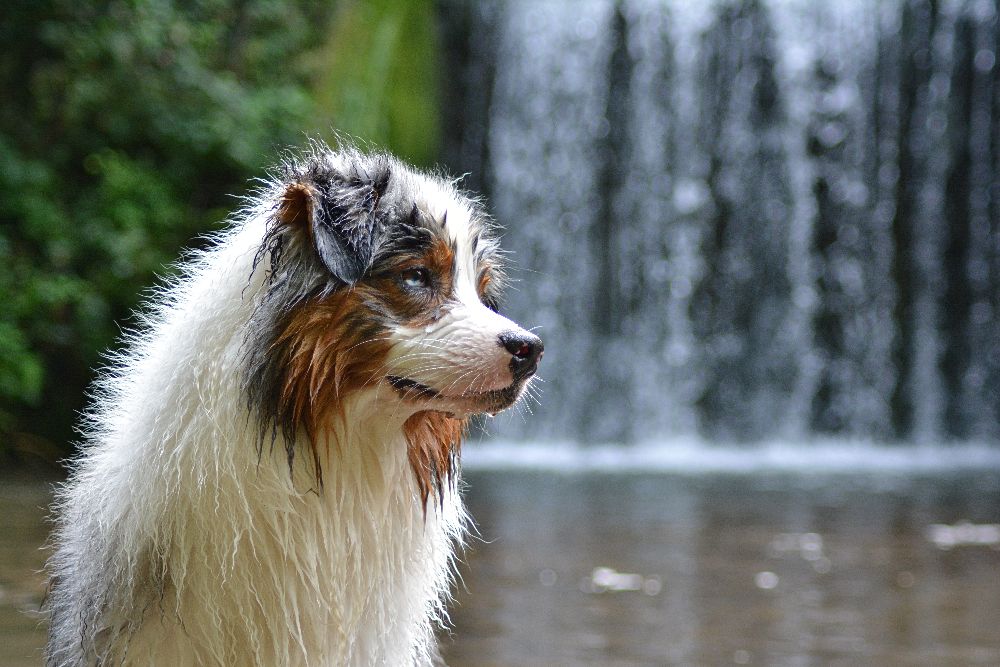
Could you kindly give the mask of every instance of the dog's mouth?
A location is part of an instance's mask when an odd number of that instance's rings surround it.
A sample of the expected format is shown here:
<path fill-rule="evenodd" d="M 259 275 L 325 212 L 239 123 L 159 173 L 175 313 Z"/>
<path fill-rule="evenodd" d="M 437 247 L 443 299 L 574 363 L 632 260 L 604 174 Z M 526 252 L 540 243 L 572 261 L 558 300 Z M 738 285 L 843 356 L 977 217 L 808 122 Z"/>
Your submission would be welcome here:
<path fill-rule="evenodd" d="M 399 376 L 389 375 L 385 380 L 406 400 L 427 400 L 441 403 L 441 410 L 446 412 L 471 414 L 476 413 L 486 413 L 495 414 L 513 405 L 518 399 L 526 382 L 521 379 L 502 389 L 463 393 L 458 395 L 449 395 L 412 379 Z"/>
<path fill-rule="evenodd" d="M 441 396 L 440 392 L 428 386 L 408 378 L 390 375 L 386 379 L 391 385 L 405 397 L 410 398 L 426 398 L 431 399 Z"/>

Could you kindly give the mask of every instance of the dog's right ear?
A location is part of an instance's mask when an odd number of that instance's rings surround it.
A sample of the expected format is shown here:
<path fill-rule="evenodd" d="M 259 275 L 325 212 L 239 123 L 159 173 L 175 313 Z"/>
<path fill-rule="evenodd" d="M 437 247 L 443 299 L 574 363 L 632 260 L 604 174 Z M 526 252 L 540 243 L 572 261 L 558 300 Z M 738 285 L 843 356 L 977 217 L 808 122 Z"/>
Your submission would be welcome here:
<path fill-rule="evenodd" d="M 375 250 L 378 245 L 379 227 L 375 218 L 375 209 L 388 181 L 388 171 L 384 177 L 372 179 L 353 178 L 332 180 L 323 190 L 310 183 L 296 182 L 287 185 L 278 205 L 277 217 L 282 224 L 297 228 L 309 235 L 318 257 L 334 277 L 346 284 L 355 284 L 371 266 Z"/>
<path fill-rule="evenodd" d="M 316 190 L 312 186 L 302 183 L 293 183 L 288 185 L 278 205 L 277 216 L 281 223 L 288 226 L 301 228 L 305 230 L 311 229 L 314 216 L 313 209 L 315 205 Z"/>

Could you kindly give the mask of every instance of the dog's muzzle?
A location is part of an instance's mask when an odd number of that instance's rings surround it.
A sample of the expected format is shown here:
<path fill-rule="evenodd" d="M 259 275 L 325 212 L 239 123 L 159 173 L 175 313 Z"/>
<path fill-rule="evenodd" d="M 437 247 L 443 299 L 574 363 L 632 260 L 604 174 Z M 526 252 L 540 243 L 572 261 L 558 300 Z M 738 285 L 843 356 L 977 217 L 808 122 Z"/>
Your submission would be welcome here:
<path fill-rule="evenodd" d="M 437 405 L 443 411 L 459 414 L 485 413 L 494 414 L 506 409 L 516 403 L 531 376 L 537 371 L 538 365 L 544 353 L 544 346 L 540 338 L 524 330 L 512 330 L 501 333 L 497 338 L 498 345 L 511 356 L 507 364 L 511 378 L 510 383 L 502 388 L 483 390 L 470 390 L 454 393 L 442 388 L 437 388 L 415 379 L 398 375 L 388 375 L 385 379 L 404 399 Z"/>

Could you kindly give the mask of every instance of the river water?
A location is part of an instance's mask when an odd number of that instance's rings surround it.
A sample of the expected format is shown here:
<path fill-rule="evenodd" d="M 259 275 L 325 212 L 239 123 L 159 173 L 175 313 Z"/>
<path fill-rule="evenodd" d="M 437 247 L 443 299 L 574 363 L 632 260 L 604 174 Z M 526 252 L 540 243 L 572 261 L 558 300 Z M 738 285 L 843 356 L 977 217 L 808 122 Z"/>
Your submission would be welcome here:
<path fill-rule="evenodd" d="M 39 612 L 46 581 L 40 572 L 45 557 L 42 547 L 48 532 L 46 508 L 51 499 L 51 483 L 37 480 L 19 480 L 6 477 L 0 479 L 0 666 L 41 665 L 41 648 L 44 643 L 44 622 Z"/>
<path fill-rule="evenodd" d="M 1000 655 L 1000 473 L 997 468 L 929 471 L 923 468 L 811 472 L 804 468 L 753 472 L 562 472 L 501 468 L 480 456 L 466 473 L 467 499 L 480 533 L 467 550 L 452 616 L 454 628 L 443 644 L 451 667 L 590 665 L 998 665 Z M 45 585 L 40 573 L 49 484 L 4 480 L 0 488 L 0 666 L 39 665 L 45 629 L 37 611 Z"/>
<path fill-rule="evenodd" d="M 451 666 L 640 665 L 1000 665 L 1000 475 L 994 472 L 913 473 L 854 473 L 660 474 L 542 473 L 522 470 L 467 473 L 469 506 L 481 532 L 465 560 L 446 656 Z"/>

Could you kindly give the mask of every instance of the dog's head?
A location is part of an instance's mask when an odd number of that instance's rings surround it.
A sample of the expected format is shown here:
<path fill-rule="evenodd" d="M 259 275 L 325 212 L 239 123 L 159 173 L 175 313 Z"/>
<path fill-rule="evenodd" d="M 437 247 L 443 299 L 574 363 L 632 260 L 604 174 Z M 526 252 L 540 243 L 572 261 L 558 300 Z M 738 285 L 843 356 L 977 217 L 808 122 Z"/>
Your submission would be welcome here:
<path fill-rule="evenodd" d="M 364 155 L 352 149 L 334 152 L 319 146 L 304 160 L 287 165 L 273 198 L 274 210 L 259 258 L 268 260 L 270 274 L 248 330 L 246 390 L 263 426 L 284 434 L 289 447 L 301 429 L 312 442 L 323 435 L 352 393 L 368 390 L 387 418 L 401 416 L 410 441 L 448 441 L 450 457 L 469 415 L 498 412 L 511 406 L 524 394 L 543 352 L 541 339 L 496 312 L 504 279 L 500 248 L 480 204 L 459 192 L 450 182 L 418 172 L 386 155 Z"/>

